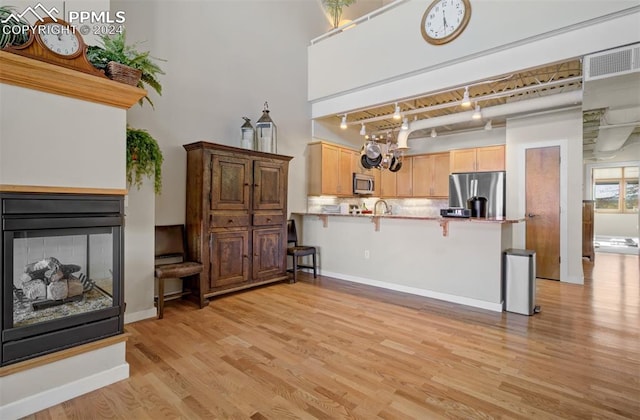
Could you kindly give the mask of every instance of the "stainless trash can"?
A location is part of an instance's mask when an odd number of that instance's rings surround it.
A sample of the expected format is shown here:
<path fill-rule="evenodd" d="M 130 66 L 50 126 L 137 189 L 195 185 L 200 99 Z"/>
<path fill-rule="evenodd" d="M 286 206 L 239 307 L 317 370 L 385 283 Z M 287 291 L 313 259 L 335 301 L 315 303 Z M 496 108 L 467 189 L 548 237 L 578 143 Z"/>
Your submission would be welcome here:
<path fill-rule="evenodd" d="M 506 302 L 506 311 L 527 315 L 533 315 L 537 310 L 535 303 L 536 254 L 534 250 L 518 249 L 507 249 L 504 253 L 505 298 Z"/>

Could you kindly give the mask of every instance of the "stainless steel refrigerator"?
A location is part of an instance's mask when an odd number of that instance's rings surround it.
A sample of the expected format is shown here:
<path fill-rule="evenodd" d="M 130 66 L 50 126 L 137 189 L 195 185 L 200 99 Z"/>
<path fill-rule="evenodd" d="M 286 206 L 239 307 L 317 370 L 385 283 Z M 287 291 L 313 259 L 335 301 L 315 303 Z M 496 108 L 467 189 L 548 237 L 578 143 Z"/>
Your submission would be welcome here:
<path fill-rule="evenodd" d="M 479 196 L 487 198 L 487 218 L 506 217 L 505 202 L 505 171 L 490 172 L 457 173 L 449 175 L 449 206 L 467 208 L 467 201 L 470 197 Z"/>

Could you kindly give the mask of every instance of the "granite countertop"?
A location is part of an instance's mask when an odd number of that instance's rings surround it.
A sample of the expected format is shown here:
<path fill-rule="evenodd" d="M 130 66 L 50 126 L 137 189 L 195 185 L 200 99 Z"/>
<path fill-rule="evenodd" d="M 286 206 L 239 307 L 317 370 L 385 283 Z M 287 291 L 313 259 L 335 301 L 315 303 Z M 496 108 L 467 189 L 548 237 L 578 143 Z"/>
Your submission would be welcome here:
<path fill-rule="evenodd" d="M 366 214 L 351 214 L 311 212 L 294 212 L 291 214 L 318 216 L 334 216 L 341 217 L 360 218 L 371 217 L 391 219 L 423 220 L 449 221 L 462 222 L 487 223 L 499 223 L 503 224 L 508 223 L 519 223 L 524 221 L 524 219 L 491 218 L 467 218 L 445 217 L 438 216 L 436 217 L 412 215 L 377 214 L 370 213 Z"/>

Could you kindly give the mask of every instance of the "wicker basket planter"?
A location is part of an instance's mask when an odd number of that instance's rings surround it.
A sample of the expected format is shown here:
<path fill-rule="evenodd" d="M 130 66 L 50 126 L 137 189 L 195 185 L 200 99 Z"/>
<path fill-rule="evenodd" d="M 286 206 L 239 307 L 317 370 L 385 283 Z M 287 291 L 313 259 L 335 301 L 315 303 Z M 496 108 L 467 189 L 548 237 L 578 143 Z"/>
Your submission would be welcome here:
<path fill-rule="evenodd" d="M 142 71 L 122 64 L 114 61 L 111 61 L 107 64 L 105 73 L 110 79 L 133 86 L 137 86 L 140 80 L 142 75 Z"/>

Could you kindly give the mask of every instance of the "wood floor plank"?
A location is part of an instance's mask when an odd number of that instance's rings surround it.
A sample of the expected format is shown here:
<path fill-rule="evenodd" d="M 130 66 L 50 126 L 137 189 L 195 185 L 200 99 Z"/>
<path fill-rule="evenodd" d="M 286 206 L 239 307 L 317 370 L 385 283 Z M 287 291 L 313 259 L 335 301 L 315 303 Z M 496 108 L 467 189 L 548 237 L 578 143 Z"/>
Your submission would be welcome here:
<path fill-rule="evenodd" d="M 587 418 L 640 419 L 640 291 L 637 256 L 600 254 L 594 263 L 584 261 L 585 285 L 536 280 L 536 300 L 543 311 L 531 317 L 506 312 L 497 313 L 377 288 L 301 273 L 296 284 L 275 284 L 213 299 L 208 307 L 200 310 L 187 301 L 174 301 L 165 308 L 164 320 L 151 319 L 128 325 L 127 359 L 132 375 L 127 379 L 27 417 L 33 419 L 117 418 L 124 419 L 216 418 L 221 419 L 495 419 L 582 419 Z"/>

